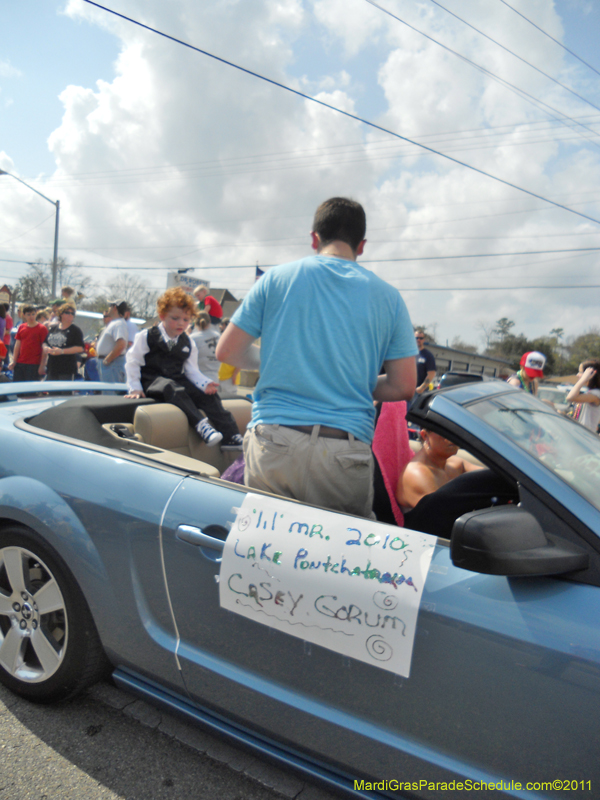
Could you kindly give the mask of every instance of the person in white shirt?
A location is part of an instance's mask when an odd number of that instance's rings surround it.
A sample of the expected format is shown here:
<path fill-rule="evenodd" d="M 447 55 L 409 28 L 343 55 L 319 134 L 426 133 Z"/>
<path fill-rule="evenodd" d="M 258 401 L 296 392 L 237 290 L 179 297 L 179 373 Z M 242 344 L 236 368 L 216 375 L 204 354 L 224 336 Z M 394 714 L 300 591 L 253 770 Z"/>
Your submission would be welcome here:
<path fill-rule="evenodd" d="M 138 327 L 131 319 L 131 310 L 129 306 L 126 302 L 123 302 L 120 308 L 127 327 L 128 333 L 128 348 L 132 346 L 134 340 L 136 335 L 139 331 Z"/>
<path fill-rule="evenodd" d="M 218 384 L 198 370 L 198 354 L 196 346 L 186 332 L 195 309 L 193 299 L 179 286 L 166 291 L 157 301 L 157 309 L 161 323 L 138 333 L 126 356 L 126 372 L 130 398 L 155 397 L 180 408 L 206 444 L 213 446 L 222 441 L 221 450 L 241 450 L 243 441 L 233 415 L 224 408 L 217 394 Z"/>
<path fill-rule="evenodd" d="M 104 317 L 109 320 L 106 326 L 100 334 L 96 349 L 101 381 L 111 383 L 125 383 L 125 353 L 127 349 L 128 337 L 127 326 L 119 309 L 123 305 L 122 301 L 113 301 L 109 303 L 109 307 Z"/>
<path fill-rule="evenodd" d="M 219 340 L 220 336 L 211 324 L 209 316 L 207 312 L 199 312 L 196 318 L 196 324 L 190 337 L 196 346 L 198 351 L 198 366 L 201 371 L 215 382 L 219 382 L 218 374 L 219 374 L 220 363 L 217 359 L 215 354 L 216 346 Z"/>
<path fill-rule="evenodd" d="M 577 381 L 567 395 L 566 400 L 577 404 L 573 419 L 597 434 L 600 421 L 600 361 L 594 360 L 588 360 L 580 364 Z M 583 387 L 587 387 L 587 392 L 582 392 Z"/>

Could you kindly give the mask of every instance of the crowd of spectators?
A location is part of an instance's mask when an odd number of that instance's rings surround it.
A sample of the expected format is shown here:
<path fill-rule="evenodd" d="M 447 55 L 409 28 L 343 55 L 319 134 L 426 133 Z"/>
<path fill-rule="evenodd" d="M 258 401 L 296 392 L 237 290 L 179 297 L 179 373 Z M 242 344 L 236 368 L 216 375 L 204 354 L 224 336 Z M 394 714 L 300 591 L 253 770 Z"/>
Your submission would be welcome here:
<path fill-rule="evenodd" d="M 83 331 L 73 322 L 77 311 L 74 298 L 75 290 L 69 286 L 62 286 L 61 297 L 54 300 L 44 309 L 29 303 L 17 306 L 15 322 L 11 317 L 8 304 L 0 303 L 0 373 L 3 381 L 77 380 L 82 378 L 112 382 L 125 382 L 125 352 L 132 344 L 138 328 L 131 320 L 131 310 L 126 302 L 119 300 L 110 303 L 103 315 L 104 328 L 93 342 L 85 342 Z"/>
<path fill-rule="evenodd" d="M 123 300 L 110 301 L 103 313 L 103 327 L 94 340 L 85 342 L 83 332 L 73 321 L 77 311 L 72 287 L 64 286 L 60 296 L 45 309 L 29 304 L 23 304 L 17 308 L 17 319 L 14 325 L 6 304 L 0 304 L 0 366 L 2 370 L 2 380 L 11 380 L 15 382 L 49 380 L 71 381 L 81 379 L 111 383 L 127 383 L 126 358 L 140 330 L 131 318 L 131 307 Z M 186 294 L 186 327 L 194 347 L 195 367 L 218 388 L 219 397 L 210 402 L 211 407 L 220 401 L 221 397 L 238 397 L 237 386 L 239 382 L 239 368 L 218 362 L 214 353 L 220 336 L 230 320 L 224 317 L 220 304 L 209 294 L 206 286 L 198 286 L 191 296 Z M 237 430 L 229 429 L 226 424 L 226 446 L 234 440 L 236 450 L 241 446 L 241 437 L 236 441 Z"/>
<path fill-rule="evenodd" d="M 73 380 L 78 374 L 81 356 L 84 352 L 85 346 L 82 332 L 73 322 L 77 307 L 70 298 L 74 292 L 70 287 L 63 287 L 63 296 L 52 303 L 48 308 L 42 309 L 31 304 L 22 304 L 17 309 L 17 319 L 14 324 L 6 304 L 0 304 L 3 323 L 3 347 L 0 351 L 0 360 L 5 380 L 11 378 L 14 382 L 48 380 Z"/>

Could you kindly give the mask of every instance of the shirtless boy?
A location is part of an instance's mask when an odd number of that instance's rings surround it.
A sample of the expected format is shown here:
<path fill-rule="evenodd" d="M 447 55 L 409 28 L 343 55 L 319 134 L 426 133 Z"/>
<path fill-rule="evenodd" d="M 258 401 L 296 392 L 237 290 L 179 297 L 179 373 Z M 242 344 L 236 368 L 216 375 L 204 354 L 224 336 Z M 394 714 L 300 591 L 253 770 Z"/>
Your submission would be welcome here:
<path fill-rule="evenodd" d="M 396 491 L 396 497 L 404 513 L 413 509 L 423 497 L 434 492 L 458 476 L 468 472 L 482 469 L 482 467 L 473 464 L 457 456 L 458 446 L 432 431 L 422 428 L 420 432 L 423 446 L 408 464 L 399 479 Z"/>

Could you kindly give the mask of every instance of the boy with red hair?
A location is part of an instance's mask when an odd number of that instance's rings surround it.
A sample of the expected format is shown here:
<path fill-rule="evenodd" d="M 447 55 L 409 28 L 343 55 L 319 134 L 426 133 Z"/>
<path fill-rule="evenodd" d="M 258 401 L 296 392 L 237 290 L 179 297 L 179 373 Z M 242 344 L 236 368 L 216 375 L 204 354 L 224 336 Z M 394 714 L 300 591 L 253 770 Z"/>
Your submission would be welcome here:
<path fill-rule="evenodd" d="M 212 447 L 222 441 L 221 450 L 242 450 L 242 439 L 233 415 L 224 408 L 217 394 L 219 384 L 212 381 L 198 370 L 198 355 L 196 346 L 186 331 L 195 313 L 195 302 L 180 286 L 168 290 L 157 300 L 157 311 L 161 321 L 159 325 L 139 332 L 126 356 L 126 372 L 129 391 L 127 397 L 136 398 L 147 396 L 156 397 L 181 409 L 206 444 Z"/>

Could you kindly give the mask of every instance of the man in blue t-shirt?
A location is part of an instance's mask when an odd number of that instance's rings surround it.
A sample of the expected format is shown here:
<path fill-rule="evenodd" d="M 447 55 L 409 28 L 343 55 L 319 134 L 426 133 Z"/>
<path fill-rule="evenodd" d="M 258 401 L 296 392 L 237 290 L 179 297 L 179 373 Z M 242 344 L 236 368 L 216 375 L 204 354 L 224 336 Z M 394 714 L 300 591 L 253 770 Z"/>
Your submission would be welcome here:
<path fill-rule="evenodd" d="M 333 509 L 365 516 L 371 515 L 373 488 L 373 460 L 370 446 L 374 428 L 374 401 L 410 400 L 416 387 L 415 338 L 407 310 L 398 291 L 355 262 L 365 247 L 366 217 L 361 205 L 345 198 L 333 198 L 318 206 L 313 223 L 312 246 L 318 255 L 273 268 L 255 283 L 218 342 L 216 358 L 241 368 L 261 370 L 254 397 L 253 415 L 244 443 L 245 485 Z M 252 344 L 260 336 L 260 350 Z"/>

